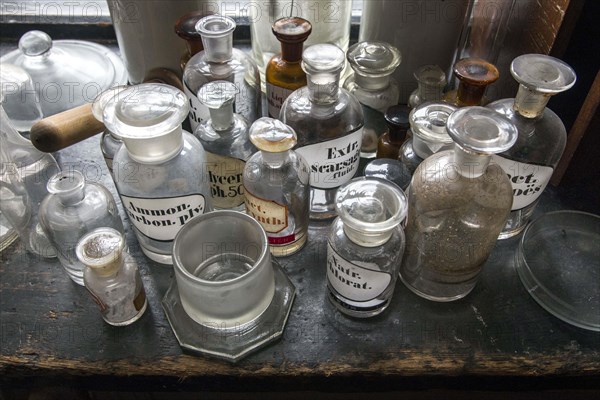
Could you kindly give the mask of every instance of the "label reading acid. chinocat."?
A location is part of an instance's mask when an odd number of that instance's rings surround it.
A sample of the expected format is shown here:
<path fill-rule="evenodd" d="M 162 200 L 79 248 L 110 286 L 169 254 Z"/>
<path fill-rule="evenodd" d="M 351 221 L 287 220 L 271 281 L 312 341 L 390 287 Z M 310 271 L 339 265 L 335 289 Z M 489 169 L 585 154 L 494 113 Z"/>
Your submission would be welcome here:
<path fill-rule="evenodd" d="M 245 200 L 243 184 L 243 174 L 245 162 L 236 158 L 220 156 L 206 151 L 207 167 L 211 189 L 211 194 L 214 207 L 224 209 L 234 208 L 243 204 Z"/>
<path fill-rule="evenodd" d="M 293 91 L 289 89 L 284 88 L 268 83 L 267 84 L 267 95 L 268 111 L 269 117 L 274 118 L 279 118 L 280 111 L 285 101 Z"/>
<path fill-rule="evenodd" d="M 366 268 L 369 264 L 365 262 L 365 267 L 350 262 L 341 257 L 328 242 L 327 251 L 327 277 L 328 281 L 338 294 L 347 299 L 354 302 L 366 302 L 374 300 L 384 292 L 392 280 L 392 276 L 388 273 Z"/>
<path fill-rule="evenodd" d="M 500 166 L 508 176 L 512 186 L 513 192 L 513 200 L 512 211 L 519 210 L 535 202 L 543 192 L 549 182 L 554 170 L 551 167 L 522 163 L 494 155 L 492 158 L 492 162 Z"/>
<path fill-rule="evenodd" d="M 353 178 L 358 169 L 360 158 L 360 153 L 362 140 L 363 128 L 361 128 L 348 135 L 332 140 L 305 146 L 296 150 L 308 163 L 310 167 L 310 186 L 320 189 L 330 189 L 339 187 Z"/>
<path fill-rule="evenodd" d="M 284 238 L 278 237 L 273 237 L 274 234 L 277 234 L 285 230 L 288 226 L 288 207 L 271 200 L 262 199 L 252 194 L 246 190 L 245 194 L 246 212 L 260 223 L 266 232 L 271 244 L 285 244 L 281 241 L 293 242 L 296 238 L 292 236 Z M 271 243 L 274 239 L 277 243 Z"/>
<path fill-rule="evenodd" d="M 204 121 L 210 119 L 210 114 L 208 108 L 201 103 L 197 97 L 197 94 L 195 94 L 190 90 L 186 84 L 184 84 L 184 91 L 188 98 L 190 107 L 189 114 L 189 120 L 192 128 L 192 132 Z"/>
<path fill-rule="evenodd" d="M 177 233 L 184 224 L 195 216 L 203 214 L 205 209 L 205 197 L 199 194 L 170 198 L 158 198 L 152 199 L 132 197 L 121 195 L 123 206 L 136 229 L 144 235 L 151 239 L 159 241 L 170 241 L 174 239 Z"/>

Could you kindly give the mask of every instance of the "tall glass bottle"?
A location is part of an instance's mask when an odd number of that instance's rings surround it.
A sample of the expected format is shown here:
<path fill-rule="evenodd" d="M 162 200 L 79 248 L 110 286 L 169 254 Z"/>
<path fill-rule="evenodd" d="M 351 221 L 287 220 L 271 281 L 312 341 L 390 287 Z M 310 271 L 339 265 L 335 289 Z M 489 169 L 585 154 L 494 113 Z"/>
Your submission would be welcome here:
<path fill-rule="evenodd" d="M 293 129 L 277 120 L 269 118 L 261 118 L 250 127 L 250 138 L 260 151 L 247 162 L 244 173 L 244 184 L 246 196 L 246 212 L 261 223 L 267 234 L 271 252 L 274 256 L 288 256 L 300 250 L 307 240 L 309 217 L 309 167 L 302 157 L 291 149 L 297 144 L 297 136 Z"/>
<path fill-rule="evenodd" d="M 303 48 L 303 44 L 312 32 L 312 25 L 307 20 L 297 17 L 279 19 L 273 24 L 272 29 L 274 35 L 281 44 L 281 53 L 272 57 L 266 67 L 266 88 L 268 108 L 268 115 L 272 118 L 278 118 L 283 103 L 292 92 L 306 85 L 306 75 L 301 66 Z"/>
<path fill-rule="evenodd" d="M 253 60 L 241 50 L 233 48 L 233 32 L 237 26 L 232 18 L 218 15 L 212 15 L 203 18 L 196 24 L 196 28 L 201 35 L 204 49 L 189 60 L 184 70 L 183 79 L 185 92 L 190 102 L 190 110 L 189 119 L 193 131 L 201 123 L 210 117 L 208 108 L 200 103 L 197 97 L 198 90 L 209 81 L 224 80 L 234 83 L 238 90 L 235 101 L 235 112 L 243 116 L 251 123 L 262 115 L 261 106 L 261 99 L 260 78 L 258 70 Z"/>
<path fill-rule="evenodd" d="M 379 138 L 377 150 L 377 158 L 399 159 L 400 149 L 407 138 L 407 132 L 410 128 L 409 117 L 409 108 L 403 105 L 397 105 L 389 108 L 384 115 L 388 130 Z"/>
<path fill-rule="evenodd" d="M 245 210 L 243 183 L 243 174 L 245 162 L 257 151 L 248 136 L 248 123 L 243 117 L 233 112 L 233 105 L 237 91 L 236 85 L 226 81 L 215 81 L 202 86 L 198 93 L 199 102 L 208 108 L 210 113 L 210 118 L 199 125 L 194 134 L 198 138 L 206 153 L 207 169 L 211 190 L 213 208 L 218 209 L 232 209 L 240 212 Z"/>
<path fill-rule="evenodd" d="M 507 151 L 493 157 L 493 161 L 502 167 L 511 180 L 514 195 L 512 209 L 507 223 L 500 236 L 501 239 L 511 237 L 519 233 L 524 229 L 534 210 L 536 205 L 564 151 L 567 135 L 565 127 L 559 117 L 546 106 L 551 96 L 569 89 L 575 84 L 576 76 L 572 68 L 560 60 L 549 56 L 537 54 L 529 54 L 516 57 L 511 66 L 511 73 L 520 85 L 515 98 L 498 100 L 487 106 L 507 117 L 517 126 L 519 134 L 516 144 Z"/>
<path fill-rule="evenodd" d="M 457 90 L 450 91 L 445 94 L 443 100 L 457 107 L 476 106 L 482 106 L 488 103 L 484 96 L 487 87 L 499 78 L 499 72 L 494 65 L 482 59 L 476 58 L 466 58 L 458 61 L 454 66 L 454 74 L 459 81 L 459 85 Z"/>
<path fill-rule="evenodd" d="M 42 202 L 39 213 L 40 223 L 50 241 L 56 249 L 58 258 L 70 278 L 79 285 L 83 285 L 83 275 L 84 265 L 78 261 L 76 254 L 76 246 L 80 239 L 86 234 L 97 228 L 105 227 L 115 229 L 122 234 L 124 231 L 117 207 L 111 193 L 104 186 L 91 182 L 86 182 L 84 176 L 78 171 L 72 170 L 54 175 L 49 181 L 47 186 L 50 193 Z"/>
<path fill-rule="evenodd" d="M 143 251 L 150 259 L 163 264 L 172 264 L 172 245 L 176 234 L 185 223 L 195 216 L 212 210 L 209 185 L 205 172 L 206 159 L 203 148 L 195 137 L 183 130 L 181 124 L 189 112 L 187 97 L 176 88 L 162 84 L 141 84 L 128 89 L 107 104 L 104 110 L 104 122 L 108 130 L 121 137 L 124 143 L 115 156 L 113 163 L 115 182 L 123 204 Z"/>
<path fill-rule="evenodd" d="M 430 300 L 443 302 L 457 300 L 467 295 L 474 287 L 484 264 L 492 250 L 510 212 L 512 201 L 512 191 L 509 179 L 499 166 L 490 162 L 492 154 L 505 151 L 516 142 L 517 129 L 508 119 L 486 108 L 478 107 L 467 107 L 454 112 L 448 120 L 448 132 L 456 143 L 454 149 L 438 153 L 429 157 L 417 168 L 409 188 L 409 209 L 406 228 L 406 249 L 400 271 L 400 277 L 407 287 L 420 296 Z"/>
<path fill-rule="evenodd" d="M 409 116 L 410 124 L 411 139 L 407 140 L 400 148 L 400 161 L 407 167 L 411 174 L 415 171 L 422 161 L 431 155 L 438 152 L 451 149 L 455 146 L 451 137 L 447 134 L 446 124 L 450 115 L 458 109 L 446 103 L 424 103 L 411 111 Z"/>
<path fill-rule="evenodd" d="M 298 147 L 296 151 L 310 164 L 310 183 L 311 187 L 310 214 L 311 219 L 326 219 L 335 217 L 335 193 L 337 188 L 352 179 L 358 170 L 364 122 L 362 107 L 357 98 L 339 86 L 339 78 L 345 63 L 345 56 L 343 51 L 335 45 L 327 44 L 309 46 L 304 52 L 302 66 L 307 75 L 307 86 L 296 91 L 289 96 L 282 108 L 280 119 L 295 130 L 298 136 Z"/>
<path fill-rule="evenodd" d="M 399 187 L 384 180 L 373 178 L 357 178 L 339 189 L 336 198 L 336 206 L 339 217 L 332 223 L 327 244 L 327 284 L 329 300 L 344 314 L 361 318 L 371 317 L 382 313 L 389 305 L 393 294 L 405 245 L 405 236 L 400 225 L 407 213 L 407 203 L 405 195 Z"/>
<path fill-rule="evenodd" d="M 408 104 L 410 108 L 414 108 L 423 103 L 428 102 L 438 102 L 442 100 L 443 94 L 443 90 L 446 84 L 446 75 L 438 65 L 425 65 L 414 71 L 414 76 L 418 83 L 418 87 L 411 94 L 409 98 Z"/>
<path fill-rule="evenodd" d="M 38 211 L 42 201 L 48 193 L 46 186 L 49 179 L 60 170 L 56 161 L 52 155 L 37 150 L 30 141 L 22 137 L 12 126 L 4 110 L 0 105 L 0 145 L 3 149 L 4 157 L 2 161 L 2 198 L 1 205 L 3 214 L 18 232 L 21 239 L 27 250 L 44 257 L 56 257 L 56 252 L 39 224 Z M 0 93 L 0 104 L 2 103 L 2 97 Z"/>
<path fill-rule="evenodd" d="M 347 54 L 347 59 L 355 73 L 345 81 L 343 87 L 355 96 L 363 106 L 365 124 L 361 149 L 361 158 L 372 158 L 376 156 L 378 140 L 387 130 L 384 114 L 389 107 L 398 104 L 399 98 L 399 91 L 398 84 L 391 76 L 400 64 L 401 60 L 400 52 L 395 47 L 383 42 L 362 42 L 349 47 Z"/>

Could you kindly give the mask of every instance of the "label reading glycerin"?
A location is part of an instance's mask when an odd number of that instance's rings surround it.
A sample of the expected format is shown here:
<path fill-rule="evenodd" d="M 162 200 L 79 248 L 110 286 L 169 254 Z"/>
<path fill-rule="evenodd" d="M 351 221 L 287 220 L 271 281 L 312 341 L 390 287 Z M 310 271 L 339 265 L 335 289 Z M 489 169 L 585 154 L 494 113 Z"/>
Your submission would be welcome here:
<path fill-rule="evenodd" d="M 243 184 L 243 173 L 245 164 L 244 161 L 230 157 L 220 156 L 206 151 L 207 167 L 211 189 L 211 194 L 213 201 L 213 206 L 217 208 L 227 209 L 237 207 L 243 204 L 245 200 Z"/>

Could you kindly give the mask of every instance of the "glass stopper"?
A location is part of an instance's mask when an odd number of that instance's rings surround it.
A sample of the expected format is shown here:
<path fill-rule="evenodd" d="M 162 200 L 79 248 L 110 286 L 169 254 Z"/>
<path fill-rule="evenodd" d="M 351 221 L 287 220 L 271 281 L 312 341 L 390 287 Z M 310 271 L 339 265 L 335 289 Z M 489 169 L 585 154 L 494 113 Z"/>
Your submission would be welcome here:
<path fill-rule="evenodd" d="M 203 46 L 209 61 L 214 62 L 224 62 L 230 60 L 232 56 L 233 40 L 233 32 L 236 27 L 235 21 L 229 17 L 218 15 L 211 15 L 201 19 L 196 25 L 196 29 L 200 34 L 202 38 Z"/>
<path fill-rule="evenodd" d="M 104 91 L 97 96 L 92 105 L 92 112 L 94 116 L 98 121 L 103 122 L 103 115 L 104 109 L 109 101 L 122 92 L 130 86 L 124 85 L 120 85 L 122 86 L 117 86 Z"/>
<path fill-rule="evenodd" d="M 224 81 L 214 81 L 206 84 L 201 87 L 198 93 L 198 98 L 202 104 L 206 106 L 210 109 L 219 109 L 226 105 L 233 103 L 238 92 L 236 85 L 228 81 Z"/>
<path fill-rule="evenodd" d="M 259 150 L 272 153 L 275 153 L 287 151 L 293 148 L 297 143 L 297 136 L 295 131 L 290 127 L 279 120 L 265 117 L 263 117 L 254 122 L 250 128 L 249 134 L 250 136 L 250 140 Z"/>
<path fill-rule="evenodd" d="M 374 77 L 379 77 L 391 75 L 399 65 L 401 61 L 401 56 L 399 51 L 396 47 L 384 42 L 363 42 L 355 44 L 348 49 L 347 56 L 348 61 L 355 72 L 358 74 Z"/>
<path fill-rule="evenodd" d="M 109 275 L 119 268 L 122 259 L 121 255 L 125 246 L 125 242 L 123 236 L 117 230 L 110 228 L 98 228 L 82 237 L 79 241 L 76 250 L 77 257 L 86 266 L 92 268 L 101 275 Z"/>
<path fill-rule="evenodd" d="M 18 47 L 22 53 L 28 56 L 38 56 L 43 54 L 49 51 L 52 47 L 52 40 L 50 36 L 44 32 L 38 30 L 34 30 L 28 32 L 23 35 L 19 41 Z"/>
<path fill-rule="evenodd" d="M 427 87 L 431 86 L 438 87 L 441 85 L 445 85 L 446 81 L 446 75 L 442 69 L 437 65 L 424 65 L 416 70 L 414 73 L 414 76 L 418 83 L 425 85 Z"/>
<path fill-rule="evenodd" d="M 446 128 L 446 124 L 450 115 L 458 109 L 454 106 L 444 103 L 424 103 L 411 111 L 410 116 L 410 120 L 411 130 L 413 134 L 413 144 L 415 151 L 419 157 L 424 158 L 438 151 L 443 147 L 453 143 L 452 139 L 448 134 Z"/>
<path fill-rule="evenodd" d="M 338 74 L 341 72 L 345 65 L 345 54 L 340 48 L 332 44 L 317 44 L 307 47 L 303 54 L 302 69 L 308 74 L 316 75 L 321 74 L 333 75 Z"/>
<path fill-rule="evenodd" d="M 511 65 L 511 73 L 516 81 L 525 86 L 540 93 L 553 94 L 568 90 L 575 84 L 576 78 L 575 72 L 569 65 L 558 59 L 550 56 L 538 54 L 525 54 L 514 59 Z"/>

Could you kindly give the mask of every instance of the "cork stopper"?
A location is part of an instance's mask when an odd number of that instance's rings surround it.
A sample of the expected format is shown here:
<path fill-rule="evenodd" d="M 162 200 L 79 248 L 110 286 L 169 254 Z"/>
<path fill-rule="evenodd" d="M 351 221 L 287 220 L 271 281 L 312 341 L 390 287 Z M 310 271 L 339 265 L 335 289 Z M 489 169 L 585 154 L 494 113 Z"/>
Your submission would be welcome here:
<path fill-rule="evenodd" d="M 290 150 L 297 144 L 297 136 L 295 131 L 290 127 L 279 120 L 265 117 L 263 117 L 254 122 L 250 128 L 250 141 L 260 150 L 269 153 L 278 153 Z"/>

